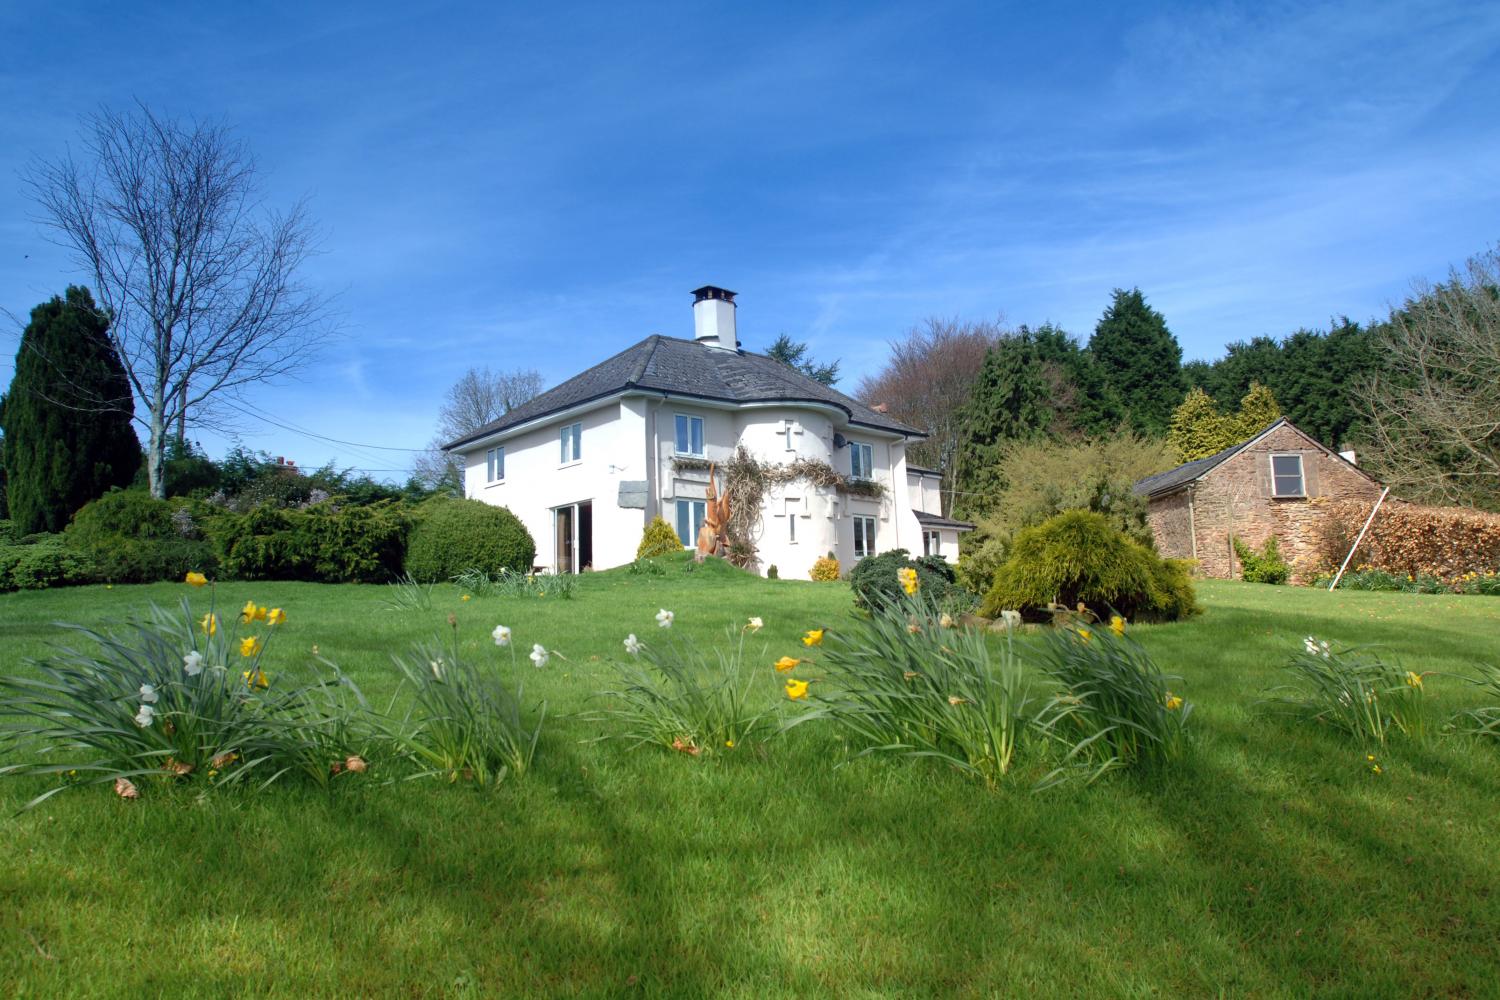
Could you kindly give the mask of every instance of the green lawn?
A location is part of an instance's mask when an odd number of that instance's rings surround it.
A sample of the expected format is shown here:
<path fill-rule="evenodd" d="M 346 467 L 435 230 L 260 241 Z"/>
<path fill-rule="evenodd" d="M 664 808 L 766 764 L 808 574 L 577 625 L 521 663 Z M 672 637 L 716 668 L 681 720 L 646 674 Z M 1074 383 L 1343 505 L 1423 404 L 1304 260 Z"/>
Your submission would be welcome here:
<path fill-rule="evenodd" d="M 1351 593 L 1206 582 L 1201 619 L 1135 631 L 1194 703 L 1197 740 L 1184 766 L 1153 780 L 1122 775 L 1033 795 L 1027 774 L 994 792 L 936 764 L 868 758 L 848 765 L 836 734 L 808 725 L 758 751 L 699 758 L 587 741 L 599 728 L 580 719 L 629 631 L 650 639 L 658 607 L 675 610 L 677 627 L 706 643 L 752 614 L 765 618 L 766 663 L 789 651 L 804 628 L 846 619 L 847 587 L 675 571 L 668 577 L 589 576 L 572 601 L 472 599 L 439 587 L 432 612 L 389 613 L 383 587 L 232 583 L 219 588 L 220 606 L 281 605 L 291 614 L 268 665 L 318 647 L 376 696 L 394 689 L 388 652 L 443 629 L 451 611 L 472 654 L 513 669 L 487 636 L 497 622 L 567 655 L 540 672 L 521 660 L 529 698 L 547 698 L 552 713 L 534 771 L 492 793 L 431 782 L 341 788 L 331 797 L 294 787 L 202 799 L 152 786 L 132 804 L 99 787 L 68 792 L 23 815 L 11 814 L 45 786 L 27 779 L 0 783 L 0 979 L 13 995 L 580 996 L 1442 996 L 1493 995 L 1500 975 L 1500 748 L 1450 738 L 1381 751 L 1382 775 L 1371 774 L 1362 748 L 1306 724 L 1269 717 L 1253 704 L 1304 635 L 1389 646 L 1413 669 L 1471 673 L 1474 662 L 1500 663 L 1500 599 Z M 203 591 L 162 585 L 0 595 L 0 670 L 44 653 L 57 619 L 99 625 Z M 1472 698 L 1459 681 L 1437 676 L 1426 682 L 1444 713 Z"/>

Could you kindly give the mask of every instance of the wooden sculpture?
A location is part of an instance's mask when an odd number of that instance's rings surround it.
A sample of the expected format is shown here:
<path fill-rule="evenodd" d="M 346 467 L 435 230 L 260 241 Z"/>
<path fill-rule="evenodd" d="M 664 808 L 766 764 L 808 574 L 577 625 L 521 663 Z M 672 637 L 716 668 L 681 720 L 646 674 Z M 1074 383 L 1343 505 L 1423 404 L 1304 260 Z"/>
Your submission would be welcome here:
<path fill-rule="evenodd" d="M 723 497 L 718 496 L 715 480 L 715 466 L 711 464 L 705 504 L 705 519 L 697 537 L 696 558 L 700 561 L 708 555 L 725 555 L 728 550 L 727 528 L 731 511 L 729 490 L 727 484 Z"/>

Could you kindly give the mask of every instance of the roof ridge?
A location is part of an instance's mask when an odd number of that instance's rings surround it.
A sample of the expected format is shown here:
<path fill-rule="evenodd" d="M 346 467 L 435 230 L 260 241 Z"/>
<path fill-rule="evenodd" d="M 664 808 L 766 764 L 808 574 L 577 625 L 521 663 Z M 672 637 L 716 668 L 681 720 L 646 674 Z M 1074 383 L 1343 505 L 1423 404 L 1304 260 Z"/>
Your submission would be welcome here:
<path fill-rule="evenodd" d="M 627 378 L 627 385 L 633 386 L 638 385 L 646 370 L 660 345 L 663 336 L 659 334 L 651 334 L 643 341 L 627 349 L 627 351 L 639 346 L 643 343 L 649 343 L 650 347 L 643 355 L 639 363 Z"/>

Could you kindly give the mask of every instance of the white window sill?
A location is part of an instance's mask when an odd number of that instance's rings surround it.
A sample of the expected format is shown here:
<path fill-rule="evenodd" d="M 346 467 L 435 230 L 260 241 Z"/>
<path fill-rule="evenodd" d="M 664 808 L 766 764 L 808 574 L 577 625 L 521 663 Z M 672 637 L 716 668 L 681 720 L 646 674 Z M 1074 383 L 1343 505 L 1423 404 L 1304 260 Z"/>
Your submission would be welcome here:
<path fill-rule="evenodd" d="M 499 480 L 491 481 L 486 483 L 483 488 L 487 489 L 498 486 L 502 486 L 506 484 L 506 479 L 501 479 Z"/>
<path fill-rule="evenodd" d="M 673 451 L 673 457 L 680 458 L 706 459 L 707 457 L 706 452 L 695 453 L 689 452 Z"/>
<path fill-rule="evenodd" d="M 582 464 L 582 459 L 577 459 L 569 462 L 562 463 L 556 468 L 563 469 L 574 467 Z"/>

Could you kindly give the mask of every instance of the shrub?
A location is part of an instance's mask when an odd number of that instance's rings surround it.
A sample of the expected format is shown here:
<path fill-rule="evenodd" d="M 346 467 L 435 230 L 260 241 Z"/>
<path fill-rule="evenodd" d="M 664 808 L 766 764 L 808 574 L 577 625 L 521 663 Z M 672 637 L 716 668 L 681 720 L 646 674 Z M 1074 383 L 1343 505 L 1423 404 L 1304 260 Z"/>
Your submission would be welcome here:
<path fill-rule="evenodd" d="M 779 572 L 778 568 L 774 563 L 768 566 L 766 573 L 766 578 L 770 580 L 775 580 L 779 579 Z"/>
<path fill-rule="evenodd" d="M 224 575 L 243 579 L 289 579 L 328 582 L 377 582 L 399 576 L 405 538 L 412 519 L 410 509 L 401 504 L 384 502 L 362 507 L 323 503 L 303 510 L 283 509 L 264 504 L 245 513 L 222 512 L 210 522 L 210 534 Z"/>
<path fill-rule="evenodd" d="M 714 651 L 713 663 L 688 640 L 679 640 L 668 633 L 660 644 L 636 641 L 633 634 L 624 641 L 630 659 L 617 663 L 621 685 L 596 695 L 613 703 L 591 717 L 595 721 L 619 724 L 619 730 L 599 738 L 624 740 L 629 747 L 654 745 L 691 756 L 745 747 L 769 738 L 776 730 L 765 698 L 756 696 L 755 689 L 766 683 L 761 667 L 746 664 L 744 652 L 745 638 L 752 630 L 748 625 Z M 768 659 L 763 648 L 756 662 Z"/>
<path fill-rule="evenodd" d="M 869 609 L 897 602 L 905 595 L 897 573 L 905 568 L 916 571 L 920 592 L 929 600 L 936 603 L 946 603 L 964 592 L 954 584 L 954 573 L 952 567 L 939 557 L 921 557 L 914 559 L 903 549 L 896 549 L 861 559 L 850 573 L 850 583 L 854 593 L 856 606 Z"/>
<path fill-rule="evenodd" d="M 658 515 L 650 521 L 645 528 L 636 555 L 638 559 L 646 559 L 679 552 L 684 548 L 674 528 Z"/>
<path fill-rule="evenodd" d="M 14 544 L 20 541 L 20 534 L 12 520 L 5 518 L 0 518 L 0 545 Z"/>
<path fill-rule="evenodd" d="M 157 499 L 140 490 L 116 490 L 80 508 L 66 530 L 67 544 L 92 565 L 97 579 L 112 582 L 152 582 L 162 580 L 180 580 L 189 570 L 212 573 L 216 565 L 211 545 L 203 539 L 189 503 Z"/>
<path fill-rule="evenodd" d="M 29 541 L 23 544 L 0 545 L 0 591 L 43 589 L 50 587 L 91 583 L 96 578 L 93 563 L 67 545 L 62 535 L 46 535 L 29 536 Z"/>
<path fill-rule="evenodd" d="M 1471 574 L 1482 575 L 1500 568 L 1500 515 L 1463 508 L 1430 507 L 1388 499 L 1381 507 L 1351 565 L 1383 570 L 1404 577 L 1426 574 L 1446 581 L 1457 581 Z M 1327 526 L 1323 529 L 1318 552 L 1323 570 L 1335 571 L 1347 552 L 1347 547 L 1336 544 L 1345 537 L 1351 545 L 1371 511 L 1370 501 L 1334 501 L 1323 507 Z"/>
<path fill-rule="evenodd" d="M 1397 731 L 1412 739 L 1423 739 L 1427 730 L 1424 697 L 1424 676 L 1383 660 L 1374 651 L 1334 647 L 1309 635 L 1287 666 L 1295 683 L 1273 690 L 1289 692 L 1267 702 L 1331 726 L 1365 743 L 1386 743 L 1392 731 Z"/>
<path fill-rule="evenodd" d="M 817 558 L 810 572 L 810 578 L 817 582 L 833 582 L 840 579 L 840 568 L 838 560 L 831 555 Z"/>
<path fill-rule="evenodd" d="M 1242 578 L 1245 582 L 1279 585 L 1285 584 L 1290 577 L 1291 567 L 1281 558 L 1278 541 L 1275 535 L 1270 535 L 1267 539 L 1262 549 L 1259 553 L 1236 537 L 1232 539 L 1233 548 L 1241 564 Z"/>
<path fill-rule="evenodd" d="M 1071 748 L 1069 758 L 1093 761 L 1095 775 L 1109 769 L 1169 761 L 1181 755 L 1192 705 L 1169 689 L 1169 682 L 1179 679 L 1166 676 L 1138 643 L 1125 634 L 1124 620 L 1115 617 L 1108 627 L 1080 624 L 1052 630 L 1041 643 L 1039 665 L 1062 689 L 1038 721 L 1042 729 Z"/>
<path fill-rule="evenodd" d="M 465 570 L 476 569 L 495 574 L 505 570 L 525 574 L 530 572 L 535 556 L 535 544 L 523 524 L 507 509 L 468 499 L 438 499 L 424 504 L 419 513 L 420 520 L 411 532 L 406 555 L 406 573 L 423 582 L 445 582 Z"/>
<path fill-rule="evenodd" d="M 811 677 L 812 689 L 791 687 L 805 682 L 792 679 L 787 693 L 804 692 L 812 707 L 786 727 L 821 719 L 831 720 L 851 737 L 860 755 L 885 754 L 938 759 L 993 786 L 1008 773 L 1026 741 L 1034 709 L 1023 670 L 1009 643 L 999 651 L 980 630 L 948 628 L 935 603 L 923 598 L 919 596 L 879 605 L 869 617 L 852 621 L 847 628 L 826 630 L 813 645 L 821 649 L 816 663 L 804 667 L 790 656 L 781 665 Z"/>
<path fill-rule="evenodd" d="M 1184 561 L 1162 559 L 1152 550 L 1112 527 L 1102 515 L 1075 510 L 1018 533 L 1010 559 L 1001 567 L 984 601 L 984 614 L 996 618 L 1002 610 L 1016 609 L 1037 620 L 1052 602 L 1072 609 L 1081 603 L 1105 617 L 1114 612 L 1131 619 L 1174 620 L 1198 612 L 1193 588 Z"/>

